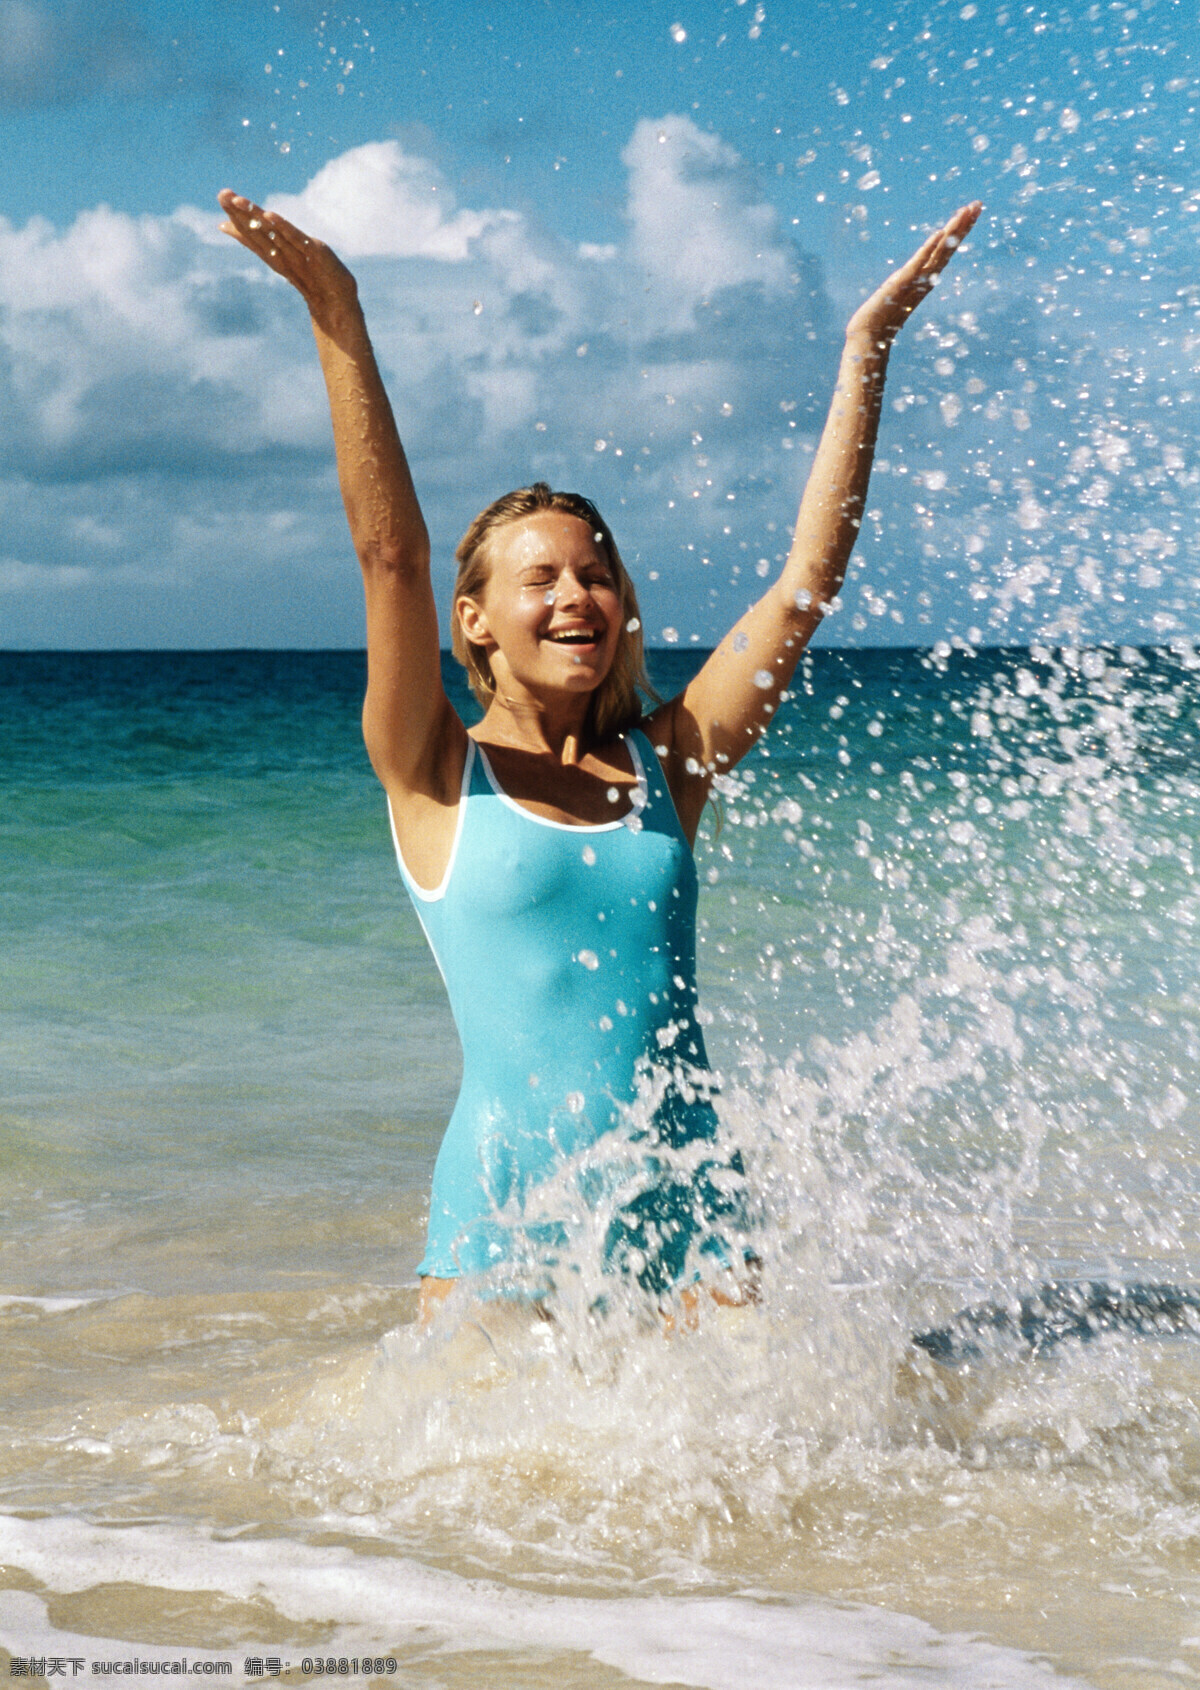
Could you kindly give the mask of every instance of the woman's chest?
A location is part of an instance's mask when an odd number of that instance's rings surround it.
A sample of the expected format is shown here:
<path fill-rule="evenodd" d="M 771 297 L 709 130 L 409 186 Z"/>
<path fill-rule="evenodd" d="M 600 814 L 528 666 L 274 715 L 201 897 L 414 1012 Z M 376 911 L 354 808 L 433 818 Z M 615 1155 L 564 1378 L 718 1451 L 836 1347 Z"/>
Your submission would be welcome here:
<path fill-rule="evenodd" d="M 603 828 L 566 827 L 544 822 L 501 802 L 472 800 L 448 894 L 460 910 L 492 928 L 536 914 L 545 921 L 559 917 L 573 925 L 583 915 L 628 929 L 631 924 L 653 927 L 672 917 L 682 904 L 694 908 L 695 873 L 691 855 L 677 831 L 656 825 L 654 818 L 630 817 L 631 825 Z"/>

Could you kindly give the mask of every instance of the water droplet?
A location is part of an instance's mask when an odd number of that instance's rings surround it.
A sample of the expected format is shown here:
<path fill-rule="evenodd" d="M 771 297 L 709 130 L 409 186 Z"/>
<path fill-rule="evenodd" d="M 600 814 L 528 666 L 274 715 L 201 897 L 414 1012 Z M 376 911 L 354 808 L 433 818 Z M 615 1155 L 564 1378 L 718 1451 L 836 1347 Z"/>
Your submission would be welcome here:
<path fill-rule="evenodd" d="M 585 948 L 579 952 L 576 959 L 583 967 L 590 971 L 595 971 L 599 966 L 599 959 L 595 952 Z"/>
<path fill-rule="evenodd" d="M 607 800 L 611 803 L 615 803 L 619 801 L 620 795 L 619 789 L 615 786 L 610 786 L 607 790 L 606 794 Z"/>
<path fill-rule="evenodd" d="M 586 1100 L 581 1092 L 569 1092 L 566 1097 L 566 1106 L 571 1113 L 578 1114 L 584 1110 Z"/>
<path fill-rule="evenodd" d="M 483 310 L 483 303 L 479 300 L 474 300 L 472 308 L 473 314 L 477 316 L 481 315 Z"/>
<path fill-rule="evenodd" d="M 594 848 L 588 845 L 583 848 L 581 855 L 583 862 L 590 867 L 596 863 L 596 854 Z"/>
<path fill-rule="evenodd" d="M 594 443 L 594 450 L 599 453 L 605 451 L 607 443 L 604 439 L 597 439 Z"/>
<path fill-rule="evenodd" d="M 614 1024 L 612 1020 L 609 1016 L 605 1015 L 600 1018 L 598 1023 L 600 1030 L 605 1031 L 612 1030 Z"/>
<path fill-rule="evenodd" d="M 732 644 L 733 650 L 738 653 L 744 652 L 748 647 L 749 641 L 746 632 L 738 632 L 733 635 Z"/>
<path fill-rule="evenodd" d="M 281 154 L 286 154 L 290 153 L 291 147 L 291 142 L 285 141 L 280 144 L 279 150 Z"/>
<path fill-rule="evenodd" d="M 682 24 L 675 22 L 670 27 L 670 34 L 673 40 L 678 44 L 683 44 L 687 38 L 687 33 Z"/>
<path fill-rule="evenodd" d="M 546 591 L 544 595 L 544 603 L 548 605 L 553 605 L 555 601 L 556 595 L 555 589 L 551 588 Z"/>
<path fill-rule="evenodd" d="M 763 690 L 769 690 L 774 686 L 774 681 L 770 671 L 763 669 L 759 669 L 753 677 L 755 686 Z"/>
<path fill-rule="evenodd" d="M 679 636 L 678 631 L 673 627 L 663 627 L 662 634 L 663 639 L 669 644 L 673 644 L 678 642 Z"/>
<path fill-rule="evenodd" d="M 637 617 L 633 617 L 626 623 L 626 631 L 631 634 L 635 633 L 640 629 L 641 625 L 640 621 Z"/>

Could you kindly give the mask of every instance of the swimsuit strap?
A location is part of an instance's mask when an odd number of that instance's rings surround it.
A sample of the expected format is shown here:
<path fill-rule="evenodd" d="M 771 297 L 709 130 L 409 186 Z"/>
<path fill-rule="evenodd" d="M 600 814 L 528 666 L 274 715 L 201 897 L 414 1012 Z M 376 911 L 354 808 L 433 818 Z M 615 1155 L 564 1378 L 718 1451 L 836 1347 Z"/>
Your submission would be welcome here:
<path fill-rule="evenodd" d="M 635 773 L 640 773 L 647 800 L 643 814 L 645 818 L 654 815 L 662 831 L 675 834 L 683 841 L 691 855 L 692 848 L 685 835 L 657 753 L 644 731 L 640 727 L 631 729 L 624 737 L 633 755 Z"/>

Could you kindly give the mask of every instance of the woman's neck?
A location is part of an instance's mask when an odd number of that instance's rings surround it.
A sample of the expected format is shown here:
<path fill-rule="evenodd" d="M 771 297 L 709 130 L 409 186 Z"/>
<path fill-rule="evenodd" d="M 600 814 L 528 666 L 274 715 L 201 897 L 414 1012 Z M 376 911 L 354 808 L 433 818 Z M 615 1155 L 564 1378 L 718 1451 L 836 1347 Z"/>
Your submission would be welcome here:
<path fill-rule="evenodd" d="M 485 742 L 550 757 L 564 765 L 579 764 L 590 745 L 586 730 L 591 695 L 570 695 L 564 700 L 549 701 L 519 696 L 498 688 L 475 735 Z"/>

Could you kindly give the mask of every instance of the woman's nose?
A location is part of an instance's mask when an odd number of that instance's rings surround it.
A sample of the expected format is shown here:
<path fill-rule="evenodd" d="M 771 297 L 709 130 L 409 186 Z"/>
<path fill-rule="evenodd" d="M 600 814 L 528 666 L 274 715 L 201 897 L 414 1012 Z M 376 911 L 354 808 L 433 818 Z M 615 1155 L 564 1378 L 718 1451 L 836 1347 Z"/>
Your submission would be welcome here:
<path fill-rule="evenodd" d="M 579 603 L 588 596 L 588 587 L 568 568 L 561 572 L 556 583 L 555 600 L 560 607 Z"/>

